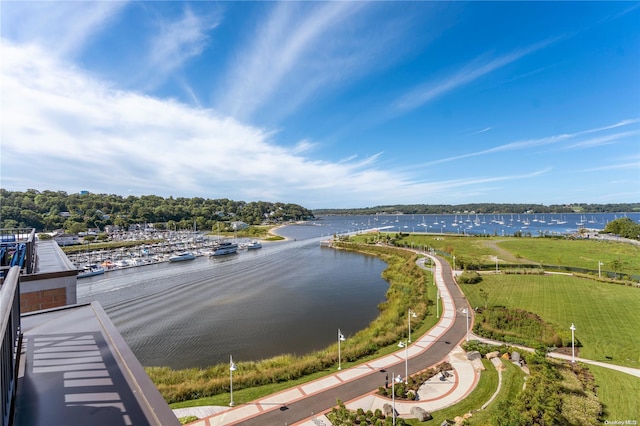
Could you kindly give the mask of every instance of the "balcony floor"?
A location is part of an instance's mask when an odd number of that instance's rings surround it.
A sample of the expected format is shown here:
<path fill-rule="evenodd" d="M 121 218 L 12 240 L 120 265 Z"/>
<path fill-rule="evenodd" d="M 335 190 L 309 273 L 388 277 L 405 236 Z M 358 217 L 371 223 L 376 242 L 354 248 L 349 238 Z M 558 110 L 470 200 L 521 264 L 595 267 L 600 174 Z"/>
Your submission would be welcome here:
<path fill-rule="evenodd" d="M 23 341 L 15 411 L 14 424 L 19 426 L 54 425 L 90 425 L 94 426 L 135 425 L 179 425 L 178 421 L 99 304 L 93 303 L 33 313 L 22 316 Z"/>

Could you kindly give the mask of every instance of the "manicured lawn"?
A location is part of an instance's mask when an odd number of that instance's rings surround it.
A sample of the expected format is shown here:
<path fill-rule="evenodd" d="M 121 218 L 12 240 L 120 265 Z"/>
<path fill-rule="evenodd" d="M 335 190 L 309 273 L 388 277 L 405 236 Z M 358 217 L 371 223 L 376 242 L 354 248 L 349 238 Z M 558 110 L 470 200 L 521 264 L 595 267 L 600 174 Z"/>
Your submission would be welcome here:
<path fill-rule="evenodd" d="M 567 333 L 573 322 L 576 328 L 575 336 L 582 344 L 579 354 L 585 358 L 640 368 L 640 316 L 637 311 L 640 306 L 640 289 L 624 286 L 599 282 L 565 275 L 546 275 L 542 276 L 520 275 L 490 275 L 483 275 L 483 281 L 479 284 L 460 285 L 473 307 L 483 306 L 485 302 L 480 295 L 480 288 L 488 295 L 488 306 L 494 305 L 519 308 L 538 314 L 544 321 L 555 325 L 560 332 Z"/>
<path fill-rule="evenodd" d="M 597 240 L 569 240 L 546 238 L 512 238 L 498 243 L 498 246 L 525 259 L 551 265 L 560 265 L 584 268 L 597 271 L 599 261 L 603 262 L 601 270 L 629 274 L 640 274 L 640 246 L 631 244 Z"/>
<path fill-rule="evenodd" d="M 606 368 L 588 365 L 589 370 L 594 374 L 598 388 L 598 397 L 604 408 L 604 414 L 603 419 L 611 421 L 616 420 L 620 421 L 633 420 L 640 422 L 640 378 L 631 375 Z"/>
<path fill-rule="evenodd" d="M 500 401 L 511 401 L 515 399 L 520 391 L 522 390 L 524 382 L 524 372 L 512 363 L 503 361 L 503 363 L 506 367 L 502 375 L 502 385 L 498 395 L 486 409 L 476 412 L 469 420 L 470 425 L 487 425 L 492 423 L 492 419 L 497 412 L 497 406 Z"/>

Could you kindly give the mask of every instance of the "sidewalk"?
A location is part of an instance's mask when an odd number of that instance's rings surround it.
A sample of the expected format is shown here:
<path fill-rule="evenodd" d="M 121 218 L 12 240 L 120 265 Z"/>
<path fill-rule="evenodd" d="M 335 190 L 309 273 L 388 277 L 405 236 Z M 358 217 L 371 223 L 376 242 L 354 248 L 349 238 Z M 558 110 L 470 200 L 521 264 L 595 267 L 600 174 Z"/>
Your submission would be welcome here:
<path fill-rule="evenodd" d="M 439 260 L 435 259 L 437 265 L 435 277 L 441 298 L 442 310 L 439 322 L 432 329 L 412 343 L 406 351 L 404 349 L 375 360 L 346 369 L 320 379 L 273 394 L 252 402 L 233 407 L 196 407 L 173 410 L 177 417 L 192 415 L 200 418 L 196 421 L 189 424 L 193 426 L 229 425 L 246 421 L 254 416 L 275 410 L 288 410 L 287 405 L 338 387 L 364 377 L 380 373 L 381 370 L 404 375 L 406 353 L 410 365 L 413 358 L 427 351 L 452 327 L 457 315 L 455 304 L 443 278 L 443 268 Z M 479 375 L 460 347 L 455 346 L 446 358 L 452 366 L 454 371 L 453 377 L 444 382 L 432 381 L 421 388 L 419 401 L 404 401 L 395 403 L 399 415 L 405 417 L 413 417 L 410 412 L 412 407 L 419 406 L 427 411 L 435 411 L 451 405 L 461 400 L 472 391 L 477 383 Z M 365 410 L 380 408 L 386 403 L 391 404 L 391 400 L 374 394 L 378 388 L 370 387 L 368 393 L 346 402 L 346 406 L 351 409 L 363 408 Z M 313 416 L 294 424 L 299 425 L 330 425 L 325 415 Z M 380 376 L 380 386 L 384 385 L 383 376 Z M 430 366 L 426 364 L 423 369 Z"/>
<path fill-rule="evenodd" d="M 635 376 L 640 378 L 640 369 L 636 368 L 623 366 L 577 357 L 575 357 L 575 361 L 598 366 L 614 370 Z M 470 340 L 475 340 L 497 346 L 506 345 L 523 350 L 521 351 L 535 352 L 535 349 L 519 345 L 516 345 L 490 339 L 479 336 L 471 332 L 470 336 Z M 548 352 L 546 356 L 552 357 L 557 359 L 570 360 L 572 359 L 571 355 L 567 355 L 554 352 Z"/>

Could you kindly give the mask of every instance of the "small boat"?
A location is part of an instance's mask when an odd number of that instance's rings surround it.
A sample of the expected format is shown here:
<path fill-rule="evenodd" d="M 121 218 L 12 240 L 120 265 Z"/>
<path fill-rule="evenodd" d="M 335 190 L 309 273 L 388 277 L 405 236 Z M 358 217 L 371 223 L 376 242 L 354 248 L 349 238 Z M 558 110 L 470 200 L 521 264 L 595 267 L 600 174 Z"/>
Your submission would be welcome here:
<path fill-rule="evenodd" d="M 175 254 L 169 257 L 169 261 L 174 262 L 182 261 L 191 260 L 195 259 L 195 255 L 193 253 L 189 252 L 183 252 Z"/>
<path fill-rule="evenodd" d="M 82 278 L 94 276 L 104 274 L 106 270 L 102 267 L 98 265 L 92 264 L 93 265 L 89 265 L 82 270 L 78 273 L 77 278 Z"/>
<path fill-rule="evenodd" d="M 229 242 L 222 242 L 217 244 L 209 254 L 211 256 L 215 256 L 231 254 L 236 253 L 238 248 L 238 244 L 233 243 Z"/>
<path fill-rule="evenodd" d="M 260 242 L 256 240 L 253 240 L 253 241 L 247 244 L 246 247 L 247 250 L 258 249 L 262 248 L 262 246 Z"/>

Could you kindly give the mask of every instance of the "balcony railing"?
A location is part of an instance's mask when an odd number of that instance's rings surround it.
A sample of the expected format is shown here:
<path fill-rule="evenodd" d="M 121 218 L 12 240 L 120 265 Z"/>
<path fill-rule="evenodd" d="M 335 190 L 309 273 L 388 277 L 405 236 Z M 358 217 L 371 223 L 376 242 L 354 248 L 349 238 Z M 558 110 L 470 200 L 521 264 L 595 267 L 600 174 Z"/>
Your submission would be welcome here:
<path fill-rule="evenodd" d="M 12 423 L 13 410 L 15 399 L 21 341 L 20 305 L 19 286 L 20 268 L 17 266 L 10 268 L 0 288 L 0 323 L 2 335 L 2 341 L 0 351 L 0 377 L 1 409 L 2 425 L 7 426 Z"/>
<path fill-rule="evenodd" d="M 0 229 L 0 276 L 4 276 L 9 268 L 18 265 L 24 274 L 31 274 L 35 272 L 36 266 L 36 237 L 34 228 L 16 228 L 14 229 Z"/>

